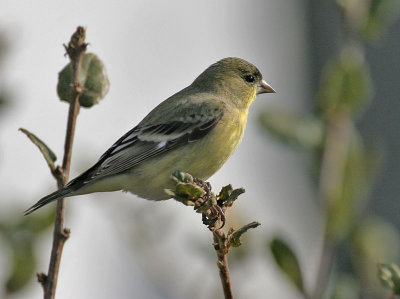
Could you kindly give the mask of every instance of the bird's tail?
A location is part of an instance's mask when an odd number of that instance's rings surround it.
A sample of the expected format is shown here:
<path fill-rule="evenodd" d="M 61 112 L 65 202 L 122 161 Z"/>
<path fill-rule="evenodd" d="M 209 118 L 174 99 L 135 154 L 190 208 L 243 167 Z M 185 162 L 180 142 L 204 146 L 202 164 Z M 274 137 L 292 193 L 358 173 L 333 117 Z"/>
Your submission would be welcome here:
<path fill-rule="evenodd" d="M 74 189 L 67 185 L 63 188 L 52 193 L 44 197 L 32 206 L 26 210 L 25 209 L 24 216 L 28 215 L 32 213 L 38 209 L 57 199 L 73 195 L 73 190 Z"/>

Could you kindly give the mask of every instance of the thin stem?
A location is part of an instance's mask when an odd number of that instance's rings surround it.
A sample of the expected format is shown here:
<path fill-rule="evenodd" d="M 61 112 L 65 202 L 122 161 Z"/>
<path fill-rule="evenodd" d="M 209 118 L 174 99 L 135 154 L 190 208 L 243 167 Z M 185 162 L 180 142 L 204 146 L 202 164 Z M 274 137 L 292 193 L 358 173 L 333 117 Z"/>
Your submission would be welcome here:
<path fill-rule="evenodd" d="M 233 295 L 231 285 L 229 270 L 227 260 L 227 254 L 228 250 L 226 247 L 225 236 L 221 230 L 217 230 L 213 232 L 214 238 L 214 246 L 217 256 L 217 265 L 219 270 L 219 274 L 221 282 L 223 289 L 225 299 L 232 299 Z"/>
<path fill-rule="evenodd" d="M 59 188 L 63 187 L 68 180 L 69 175 L 73 141 L 74 137 L 77 116 L 80 108 L 79 99 L 82 89 L 79 83 L 79 78 L 82 61 L 83 56 L 86 50 L 87 44 L 84 42 L 85 38 L 85 29 L 79 26 L 76 31 L 72 36 L 67 48 L 66 49 L 71 61 L 72 71 L 72 88 L 65 143 L 63 163 L 62 168 L 58 167 L 55 176 L 57 180 Z M 70 229 L 64 228 L 65 204 L 65 198 L 57 200 L 56 216 L 53 237 L 53 243 L 49 267 L 47 276 L 39 275 L 38 277 L 44 289 L 44 299 L 50 299 L 55 298 L 56 289 L 59 270 L 63 247 L 70 234 Z"/>
<path fill-rule="evenodd" d="M 321 165 L 319 184 L 319 197 L 321 202 L 325 209 L 327 215 L 329 215 L 329 211 L 337 198 L 337 190 L 341 190 L 346 163 L 350 139 L 350 131 L 351 121 L 346 113 L 336 115 L 328 121 L 328 125 Z M 330 233 L 328 227 L 330 219 L 326 219 L 322 247 L 322 253 L 318 267 L 315 287 L 311 298 L 317 299 L 322 298 L 324 292 L 328 284 L 331 270 L 332 261 L 335 249 L 336 242 Z"/>
<path fill-rule="evenodd" d="M 323 298 L 324 293 L 328 284 L 331 271 L 333 255 L 334 251 L 334 246 L 326 233 L 325 233 L 323 237 L 322 248 L 322 253 L 318 267 L 316 281 L 315 285 L 314 290 L 310 298 L 315 299 Z"/>
<path fill-rule="evenodd" d="M 224 255 L 222 257 L 218 256 L 218 261 L 219 273 L 224 292 L 225 298 L 233 298 L 233 294 L 232 294 L 230 278 L 228 266 L 227 261 L 227 257 L 228 256 Z"/>

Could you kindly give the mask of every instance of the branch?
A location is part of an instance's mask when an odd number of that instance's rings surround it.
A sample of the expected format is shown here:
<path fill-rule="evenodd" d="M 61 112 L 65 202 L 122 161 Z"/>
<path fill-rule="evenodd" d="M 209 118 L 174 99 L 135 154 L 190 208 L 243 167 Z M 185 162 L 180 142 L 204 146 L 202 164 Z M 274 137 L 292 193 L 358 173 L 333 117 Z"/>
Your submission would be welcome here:
<path fill-rule="evenodd" d="M 87 47 L 87 43 L 85 43 L 85 29 L 79 26 L 76 31 L 72 36 L 68 46 L 64 46 L 71 61 L 72 71 L 72 77 L 71 100 L 69 110 L 68 119 L 65 142 L 64 155 L 62 167 L 58 166 L 53 173 L 57 181 L 59 188 L 62 188 L 68 180 L 69 175 L 73 141 L 74 137 L 76 121 L 80 106 L 79 99 L 83 89 L 79 83 L 79 79 L 83 56 Z M 45 299 L 51 299 L 55 298 L 58 275 L 63 247 L 70 234 L 70 230 L 64 227 L 65 203 L 65 198 L 58 200 L 57 205 L 52 249 L 49 267 L 47 276 L 44 273 L 38 274 L 38 281 L 43 285 Z"/>
<path fill-rule="evenodd" d="M 219 274 L 224 294 L 226 299 L 234 297 L 232 291 L 229 271 L 227 259 L 227 253 L 224 249 L 225 237 L 221 230 L 217 230 L 213 232 L 214 242 L 214 248 L 216 252 L 217 256 L 217 266 L 219 270 Z"/>
<path fill-rule="evenodd" d="M 176 182 L 176 186 L 175 190 L 166 190 L 166 193 L 178 201 L 189 206 L 194 206 L 195 211 L 202 214 L 202 218 L 203 222 L 213 234 L 213 244 L 217 257 L 217 265 L 225 299 L 229 299 L 233 298 L 229 270 L 227 260 L 227 255 L 231 247 L 236 247 L 241 246 L 240 237 L 251 228 L 255 228 L 261 224 L 257 222 L 252 222 L 237 230 L 231 228 L 226 235 L 222 229 L 226 223 L 225 215 L 226 209 L 231 207 L 240 194 L 245 192 L 244 188 L 233 189 L 231 185 L 223 187 L 217 196 L 212 192 L 210 183 L 194 178 L 191 175 L 177 171 L 173 174 L 172 179 Z"/>

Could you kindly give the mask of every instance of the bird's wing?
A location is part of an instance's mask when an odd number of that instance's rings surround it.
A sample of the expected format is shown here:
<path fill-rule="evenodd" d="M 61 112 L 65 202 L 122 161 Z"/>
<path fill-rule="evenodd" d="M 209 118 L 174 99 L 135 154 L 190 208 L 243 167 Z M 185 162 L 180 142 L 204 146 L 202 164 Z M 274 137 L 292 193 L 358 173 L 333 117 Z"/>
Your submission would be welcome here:
<path fill-rule="evenodd" d="M 103 154 L 95 165 L 79 176 L 72 180 L 63 188 L 41 199 L 34 205 L 25 211 L 25 215 L 30 214 L 36 210 L 52 201 L 65 196 L 72 196 L 74 191 L 78 190 L 83 186 L 94 182 L 105 177 L 121 173 L 148 159 L 172 150 L 180 146 L 200 139 L 208 134 L 217 124 L 221 119 L 223 115 L 223 110 L 214 108 L 212 113 L 194 113 L 188 110 L 190 113 L 180 111 L 179 116 L 175 115 L 175 120 L 169 121 L 159 122 L 155 124 L 147 123 L 141 123 L 123 136 L 108 150 Z"/>
<path fill-rule="evenodd" d="M 180 146 L 200 139 L 205 136 L 213 129 L 223 116 L 222 109 L 210 114 L 191 114 L 181 117 L 177 120 L 159 123 L 152 125 L 139 125 L 131 130 L 123 136 L 101 156 L 98 162 L 94 166 L 81 176 L 70 182 L 69 186 L 78 180 L 84 184 L 112 175 L 121 173 L 131 168 L 148 159 L 172 150 Z"/>

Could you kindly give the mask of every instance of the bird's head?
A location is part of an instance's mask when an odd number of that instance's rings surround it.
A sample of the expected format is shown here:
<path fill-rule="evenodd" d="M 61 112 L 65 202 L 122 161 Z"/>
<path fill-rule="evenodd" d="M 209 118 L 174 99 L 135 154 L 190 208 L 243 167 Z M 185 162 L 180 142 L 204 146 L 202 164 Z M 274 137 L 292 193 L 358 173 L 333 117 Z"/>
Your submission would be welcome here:
<path fill-rule="evenodd" d="M 233 101 L 237 107 L 247 109 L 255 98 L 257 94 L 266 93 L 275 93 L 275 90 L 268 84 L 264 81 L 260 72 L 254 65 L 242 59 L 230 57 L 229 58 L 225 58 L 213 64 L 209 67 L 201 74 L 196 78 L 192 85 L 195 87 L 205 91 L 209 91 L 220 94 Z"/>

